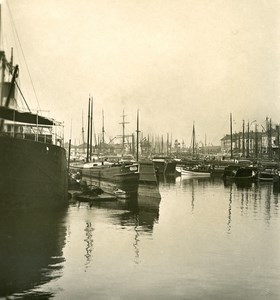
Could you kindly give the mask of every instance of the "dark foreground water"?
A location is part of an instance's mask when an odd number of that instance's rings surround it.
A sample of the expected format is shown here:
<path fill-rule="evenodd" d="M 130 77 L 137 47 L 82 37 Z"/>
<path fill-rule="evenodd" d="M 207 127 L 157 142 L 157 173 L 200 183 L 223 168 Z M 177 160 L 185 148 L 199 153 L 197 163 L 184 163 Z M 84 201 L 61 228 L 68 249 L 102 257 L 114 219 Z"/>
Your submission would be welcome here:
<path fill-rule="evenodd" d="M 65 211 L 54 213 L 46 212 L 1 212 L 0 219 L 0 298 L 13 299 L 162 299 L 280 299 L 280 232 L 279 195 L 273 193 L 272 184 L 251 184 L 240 186 L 230 183 L 225 185 L 220 179 L 186 179 L 178 178 L 163 179 L 160 183 L 161 202 L 141 197 L 135 202 L 126 203 L 121 201 L 90 206 L 88 203 L 72 203 Z"/>

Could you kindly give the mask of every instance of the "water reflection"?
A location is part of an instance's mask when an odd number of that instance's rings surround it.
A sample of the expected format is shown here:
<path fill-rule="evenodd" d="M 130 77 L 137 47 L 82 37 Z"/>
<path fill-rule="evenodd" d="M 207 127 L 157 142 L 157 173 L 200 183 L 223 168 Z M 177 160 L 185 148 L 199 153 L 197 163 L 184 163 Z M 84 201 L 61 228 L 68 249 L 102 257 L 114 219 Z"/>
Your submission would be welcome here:
<path fill-rule="evenodd" d="M 178 176 L 176 179 L 176 183 L 178 187 L 184 191 L 191 191 L 191 211 L 192 215 L 194 213 L 195 205 L 195 200 L 198 195 L 207 193 L 207 189 L 210 187 L 216 186 L 221 184 L 222 180 L 221 179 L 217 177 L 213 177 L 207 178 L 206 177 L 196 178 L 184 177 Z"/>
<path fill-rule="evenodd" d="M 159 184 L 169 185 L 170 186 L 175 185 L 176 179 L 177 177 L 174 175 L 169 175 L 159 174 L 158 176 L 158 180 Z"/>
<path fill-rule="evenodd" d="M 2 296 L 15 295 L 33 299 L 44 299 L 53 297 L 60 299 L 82 298 L 87 299 L 234 299 L 262 299 L 280 294 L 277 284 L 279 280 L 279 248 L 277 244 L 279 234 L 278 195 L 272 193 L 272 185 L 255 183 L 249 185 L 241 186 L 233 182 L 224 185 L 222 180 L 214 178 L 191 179 L 176 178 L 175 183 L 160 182 L 160 191 L 163 198 L 136 197 L 131 199 L 99 203 L 72 203 L 67 212 L 67 241 L 65 247 L 65 230 L 63 214 L 44 216 L 23 215 L 7 216 L 3 214 L 0 220 L 1 245 L 8 245 L 0 253 L 7 261 L 6 265 L 1 260 L 1 275 L 0 279 Z M 26 283 L 8 288 L 11 280 L 15 281 L 19 272 Z M 41 263 L 30 261 L 24 264 L 25 256 L 36 257 L 35 253 L 39 253 Z M 14 258 L 21 256 L 22 264 L 13 262 Z M 13 271 L 9 270 L 12 265 L 24 265 Z M 6 235 L 17 236 L 17 242 L 9 239 Z M 66 260 L 63 262 L 62 249 Z M 57 280 L 50 280 L 60 276 Z M 238 296 L 236 292 L 238 286 Z"/>
<path fill-rule="evenodd" d="M 87 204 L 89 208 L 93 208 L 108 209 L 108 214 L 110 215 L 110 219 L 116 224 L 122 225 L 123 227 L 140 226 L 142 231 L 151 232 L 153 228 L 154 224 L 158 219 L 159 215 L 159 210 L 160 198 L 155 197 L 141 196 L 136 196 L 138 197 L 130 198 L 125 200 L 121 200 L 109 202 L 91 202 Z M 115 214 L 113 210 L 124 211 L 121 213 Z M 81 202 L 77 202 L 77 206 L 81 206 Z"/>
<path fill-rule="evenodd" d="M 85 256 L 86 260 L 85 267 L 85 271 L 89 266 L 92 258 L 93 244 L 93 235 L 94 227 L 93 229 L 92 224 L 90 221 L 86 221 L 86 225 L 84 230 L 86 235 L 85 240 L 84 240 L 86 244 L 85 247 L 85 252 L 86 250 Z"/>
<path fill-rule="evenodd" d="M 177 177 L 176 180 L 177 183 L 184 188 L 184 187 L 188 187 L 192 185 L 199 186 L 199 190 L 201 188 L 205 188 L 211 186 L 220 185 L 220 184 L 222 181 L 222 179 L 217 177 L 209 177 L 211 178 L 203 177 L 199 178 Z"/>
<path fill-rule="evenodd" d="M 241 217 L 248 217 L 252 214 L 255 218 L 262 218 L 268 226 L 273 215 L 278 214 L 278 193 L 273 193 L 273 187 L 272 183 L 247 180 L 226 180 L 226 181 L 216 177 L 206 178 L 191 178 L 177 177 L 176 182 L 177 188 L 181 189 L 184 193 L 189 193 L 190 205 L 191 213 L 194 214 L 197 199 L 202 199 L 202 197 L 208 197 L 210 191 L 221 193 L 221 188 L 223 185 L 227 201 L 227 213 L 226 230 L 229 235 L 232 231 L 233 221 L 238 222 L 235 216 L 236 212 L 239 211 Z"/>
<path fill-rule="evenodd" d="M 227 232 L 229 235 L 231 231 L 232 211 L 232 185 L 230 188 L 229 206 L 228 207 L 228 217 L 227 228 Z"/>
<path fill-rule="evenodd" d="M 195 195 L 194 186 L 194 182 L 192 179 L 191 183 L 192 193 L 191 208 L 192 214 L 194 211 L 194 203 Z"/>
<path fill-rule="evenodd" d="M 24 298 L 48 299 L 54 294 L 51 292 L 43 292 L 35 289 L 41 285 L 61 276 L 62 264 L 64 260 L 61 253 L 65 243 L 66 228 L 63 224 L 64 216 L 64 212 L 52 212 L 46 211 L 42 212 L 36 211 L 18 211 L 2 211 L 0 217 L 0 237 L 1 241 L 0 254 L 0 297 L 7 297 L 13 295 L 14 298 L 21 298 L 24 293 Z"/>
<path fill-rule="evenodd" d="M 270 183 L 247 181 L 242 182 L 240 181 L 232 181 L 230 182 L 224 182 L 224 186 L 228 191 L 228 200 L 229 198 L 228 207 L 228 220 L 227 224 L 228 228 L 228 233 L 230 233 L 232 220 L 232 211 L 233 199 L 239 202 L 240 215 L 244 217 L 248 216 L 248 214 L 253 214 L 256 219 L 261 217 L 268 226 L 271 218 L 272 210 L 274 214 L 278 214 L 278 194 L 273 194 L 273 185 Z"/>
<path fill-rule="evenodd" d="M 140 252 L 139 243 L 142 235 L 152 235 L 154 224 L 158 222 L 159 214 L 159 207 L 161 199 L 157 197 L 151 197 L 139 195 L 136 197 L 117 201 L 107 202 L 76 203 L 76 207 L 87 207 L 87 209 L 92 210 L 100 209 L 104 211 L 106 216 L 106 220 L 109 220 L 112 225 L 120 226 L 121 230 L 126 230 L 130 231 L 133 230 L 134 236 L 131 242 L 135 253 L 134 262 L 135 264 L 139 264 L 140 258 Z M 85 270 L 89 267 L 91 261 L 95 238 L 94 237 L 94 227 L 91 222 L 86 220 L 84 230 L 86 234 L 85 243 L 85 258 L 86 256 Z"/>

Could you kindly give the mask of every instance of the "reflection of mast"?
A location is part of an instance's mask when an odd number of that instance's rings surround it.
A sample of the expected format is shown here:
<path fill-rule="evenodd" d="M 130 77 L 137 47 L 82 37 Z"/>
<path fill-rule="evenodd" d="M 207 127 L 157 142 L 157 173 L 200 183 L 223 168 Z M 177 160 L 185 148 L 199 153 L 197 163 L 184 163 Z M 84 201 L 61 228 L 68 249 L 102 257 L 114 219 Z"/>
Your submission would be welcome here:
<path fill-rule="evenodd" d="M 135 234 L 135 239 L 134 237 L 135 243 L 134 241 L 133 246 L 135 250 L 135 258 L 134 262 L 137 264 L 139 264 L 139 251 L 140 253 L 138 246 L 138 242 L 140 241 L 139 238 L 139 233 L 137 229 L 138 229 L 139 223 L 139 215 L 136 215 L 135 218 L 135 228 L 134 226 Z"/>
<path fill-rule="evenodd" d="M 266 216 L 266 220 L 269 225 L 269 221 L 271 217 L 270 211 L 271 207 L 271 189 L 269 185 L 267 188 L 267 193 L 265 201 L 265 206 Z"/>
<path fill-rule="evenodd" d="M 94 229 L 93 230 L 91 222 L 86 221 L 86 227 L 84 231 L 86 232 L 86 239 L 84 240 L 86 243 L 86 251 L 85 258 L 86 256 L 85 268 L 87 269 L 90 263 L 91 259 L 91 255 L 93 248 L 93 237 L 92 233 Z"/>
<path fill-rule="evenodd" d="M 194 202 L 195 198 L 194 195 L 195 197 L 194 190 L 194 180 L 192 180 L 192 198 L 191 205 L 192 209 L 191 210 L 193 214 L 194 211 Z"/>
<path fill-rule="evenodd" d="M 243 215 L 244 207 L 244 194 L 242 191 L 241 196 L 241 206 L 240 207 L 241 211 L 241 215 Z"/>
<path fill-rule="evenodd" d="M 232 184 L 230 187 L 230 196 L 229 201 L 228 216 L 227 229 L 227 233 L 230 234 L 231 228 L 231 221 L 232 221 L 231 217 L 232 213 Z"/>

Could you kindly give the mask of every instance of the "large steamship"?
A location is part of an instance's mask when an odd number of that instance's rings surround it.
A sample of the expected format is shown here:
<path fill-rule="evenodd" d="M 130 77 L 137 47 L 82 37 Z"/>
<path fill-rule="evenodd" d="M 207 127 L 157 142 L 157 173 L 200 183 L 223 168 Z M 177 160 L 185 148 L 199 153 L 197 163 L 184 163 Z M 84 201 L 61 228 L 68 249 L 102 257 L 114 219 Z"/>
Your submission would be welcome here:
<path fill-rule="evenodd" d="M 13 64 L 13 56 L 9 62 L 4 51 L 0 51 L 1 74 L 0 107 L 0 207 L 20 206 L 21 207 L 50 207 L 63 205 L 67 203 L 67 166 L 65 149 L 62 147 L 63 143 L 63 135 L 62 124 L 52 119 L 31 112 L 18 84 L 19 66 Z M 19 108 L 23 102 L 25 105 L 26 109 Z"/>

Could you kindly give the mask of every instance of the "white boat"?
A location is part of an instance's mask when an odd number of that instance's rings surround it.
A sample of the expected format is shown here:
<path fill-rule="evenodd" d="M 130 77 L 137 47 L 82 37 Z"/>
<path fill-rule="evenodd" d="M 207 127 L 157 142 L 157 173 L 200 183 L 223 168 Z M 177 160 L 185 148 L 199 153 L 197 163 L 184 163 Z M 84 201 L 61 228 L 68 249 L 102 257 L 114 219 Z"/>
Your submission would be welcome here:
<path fill-rule="evenodd" d="M 181 176 L 188 177 L 209 177 L 211 176 L 211 172 L 207 170 L 207 171 L 196 169 L 186 169 L 182 168 L 181 171 Z"/>
<path fill-rule="evenodd" d="M 116 189 L 114 192 L 115 196 L 120 199 L 126 199 L 130 198 L 129 192 L 128 194 L 126 191 L 120 189 Z"/>
<path fill-rule="evenodd" d="M 183 168 L 183 167 L 179 165 L 177 166 L 176 167 L 176 172 L 180 174 L 181 174 L 181 172 Z"/>

